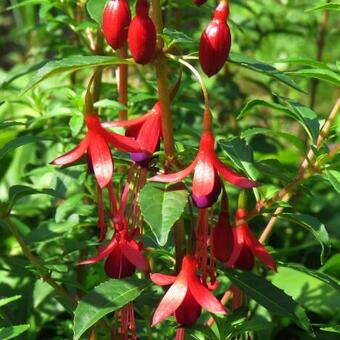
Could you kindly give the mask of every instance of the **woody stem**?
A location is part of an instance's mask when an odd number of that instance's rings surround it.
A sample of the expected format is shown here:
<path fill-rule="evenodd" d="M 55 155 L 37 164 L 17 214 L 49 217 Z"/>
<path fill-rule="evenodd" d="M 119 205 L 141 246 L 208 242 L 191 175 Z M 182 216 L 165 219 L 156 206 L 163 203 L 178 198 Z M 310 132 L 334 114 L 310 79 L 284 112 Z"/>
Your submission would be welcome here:
<path fill-rule="evenodd" d="M 280 199 L 285 202 L 288 202 L 293 195 L 293 189 L 303 180 L 307 177 L 311 176 L 313 174 L 311 173 L 306 177 L 306 170 L 309 169 L 310 165 L 315 159 L 315 155 L 313 149 L 311 148 L 306 157 L 301 164 L 296 177 L 284 188 L 276 195 L 271 199 L 264 202 L 252 212 L 248 215 L 248 219 L 258 215 L 261 209 L 269 206 L 276 201 Z M 339 97 L 327 119 L 322 128 L 319 135 L 316 146 L 319 148 L 328 134 L 331 126 L 335 119 L 338 112 L 340 108 L 340 99 Z M 274 216 L 270 220 L 259 239 L 260 242 L 263 243 L 267 240 L 271 233 L 277 220 L 277 216 L 285 209 L 280 207 L 275 210 Z M 232 294 L 228 289 L 225 293 L 221 301 L 222 304 L 227 304 Z M 210 318 L 206 324 L 210 327 L 214 323 L 214 319 Z M 244 223 L 243 219 L 240 219 L 239 223 Z"/>
<path fill-rule="evenodd" d="M 160 4 L 160 0 L 152 0 L 152 18 L 156 28 L 158 36 L 158 49 L 159 49 L 154 62 L 157 78 L 159 101 L 161 109 L 162 121 L 162 132 L 164 147 L 167 158 L 166 168 L 168 168 L 172 159 L 173 159 L 175 153 L 173 129 L 172 118 L 170 104 L 170 99 L 168 81 L 167 66 L 166 59 L 163 52 L 163 42 L 160 36 L 163 31 L 163 22 Z M 182 258 L 184 254 L 183 250 L 183 246 L 185 238 L 183 220 L 181 219 L 174 225 L 174 233 L 176 253 L 176 258 L 177 270 L 180 267 Z"/>
<path fill-rule="evenodd" d="M 292 189 L 303 180 L 308 176 L 308 177 L 312 174 L 306 175 L 306 170 L 310 168 L 310 164 L 315 161 L 315 156 L 314 151 L 311 147 L 306 157 L 301 164 L 296 177 L 288 186 L 280 191 L 279 194 L 274 196 L 275 199 L 281 199 L 285 202 L 288 202 L 293 195 Z M 338 99 L 321 130 L 315 147 L 319 148 L 328 134 L 331 126 L 335 119 L 340 107 L 340 97 Z M 270 220 L 259 239 L 260 243 L 264 243 L 270 235 L 276 222 L 278 215 L 284 210 L 281 206 L 275 210 L 274 216 Z M 315 170 L 311 169 L 312 173 Z"/>

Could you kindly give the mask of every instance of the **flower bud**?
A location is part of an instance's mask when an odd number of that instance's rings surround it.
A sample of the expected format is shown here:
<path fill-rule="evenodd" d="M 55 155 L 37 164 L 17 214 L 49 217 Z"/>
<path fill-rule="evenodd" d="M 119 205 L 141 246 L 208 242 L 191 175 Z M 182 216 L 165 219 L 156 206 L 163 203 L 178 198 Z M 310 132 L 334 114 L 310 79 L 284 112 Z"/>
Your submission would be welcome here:
<path fill-rule="evenodd" d="M 103 32 L 106 40 L 111 47 L 115 50 L 120 48 L 124 45 L 127 40 L 128 28 L 131 21 L 131 15 L 129 6 L 126 0 L 110 0 L 107 4 L 104 10 L 103 15 Z"/>
<path fill-rule="evenodd" d="M 194 1 L 192 2 L 198 6 L 200 6 L 207 2 L 207 0 L 192 0 Z"/>
<path fill-rule="evenodd" d="M 199 50 L 199 57 L 201 66 L 203 70 L 209 77 L 217 73 L 222 68 L 228 57 L 231 45 L 231 37 L 229 28 L 227 24 L 227 20 L 229 13 L 229 5 L 222 0 L 214 12 L 213 18 L 204 31 L 201 36 Z"/>
<path fill-rule="evenodd" d="M 128 42 L 129 46 L 132 56 L 136 63 L 143 64 L 147 64 L 152 58 L 155 52 L 156 44 L 156 30 L 153 22 L 149 16 L 148 12 L 149 8 L 149 4 L 147 0 L 138 0 L 136 4 L 136 15 L 133 19 L 130 25 L 128 33 Z"/>

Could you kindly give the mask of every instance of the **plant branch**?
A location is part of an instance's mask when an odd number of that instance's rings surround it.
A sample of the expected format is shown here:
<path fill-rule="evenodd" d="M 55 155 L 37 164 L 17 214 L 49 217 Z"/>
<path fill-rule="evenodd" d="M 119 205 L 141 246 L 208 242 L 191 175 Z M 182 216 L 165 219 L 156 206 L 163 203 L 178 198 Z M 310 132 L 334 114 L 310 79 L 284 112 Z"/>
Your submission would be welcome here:
<path fill-rule="evenodd" d="M 120 64 L 118 68 L 118 82 L 117 80 L 118 88 L 118 92 L 119 102 L 125 106 L 127 106 L 128 96 L 128 90 L 127 92 L 128 84 L 128 65 L 124 64 Z M 124 60 L 127 56 L 127 46 L 126 44 L 120 49 L 119 53 L 119 57 L 123 58 Z M 125 109 L 121 109 L 123 110 L 119 110 L 119 119 L 122 120 L 126 120 L 127 118 L 127 110 Z"/>
<path fill-rule="evenodd" d="M 162 121 L 162 131 L 164 147 L 167 158 L 165 169 L 169 168 L 170 164 L 174 157 L 175 152 L 174 141 L 172 118 L 170 104 L 170 97 L 168 81 L 167 64 L 162 48 L 163 48 L 163 41 L 160 36 L 163 31 L 163 22 L 160 4 L 160 0 L 152 0 L 152 18 L 156 28 L 158 36 L 158 51 L 154 63 L 156 71 L 158 88 L 159 100 L 161 109 Z M 174 224 L 174 232 L 176 255 L 176 262 L 177 270 L 179 270 L 184 254 L 184 250 L 183 246 L 185 243 L 184 223 L 182 218 Z"/>
<path fill-rule="evenodd" d="M 322 58 L 324 49 L 326 42 L 327 34 L 327 30 L 329 22 L 329 11 L 325 10 L 323 14 L 323 17 L 320 26 L 319 36 L 317 40 L 317 51 L 316 60 L 321 62 Z M 316 79 L 312 79 L 311 85 L 310 106 L 313 109 L 315 105 L 317 90 L 319 83 L 320 82 Z M 327 0 L 327 3 L 330 3 L 330 0 Z"/>
<path fill-rule="evenodd" d="M 4 217 L 3 220 L 8 227 L 10 231 L 13 235 L 20 246 L 24 254 L 28 259 L 32 265 L 38 272 L 42 280 L 46 282 L 63 298 L 73 305 L 77 304 L 77 300 L 64 288 L 60 285 L 52 278 L 50 273 L 48 269 L 46 269 L 39 259 L 32 253 L 24 241 L 14 223 L 10 219 L 9 217 Z"/>
<path fill-rule="evenodd" d="M 276 195 L 271 199 L 259 204 L 246 218 L 249 219 L 254 217 L 259 214 L 261 209 L 269 206 L 275 202 L 279 200 L 286 202 L 288 202 L 293 195 L 293 189 L 303 180 L 313 174 L 314 170 L 307 175 L 306 174 L 306 170 L 309 169 L 310 165 L 315 159 L 315 155 L 313 149 L 311 148 L 308 153 L 306 157 L 302 162 L 299 169 L 296 177 L 284 188 Z M 339 97 L 321 130 L 317 142 L 316 147 L 319 148 L 322 144 L 325 138 L 326 138 L 340 108 L 340 99 Z M 268 223 L 264 230 L 259 239 L 260 242 L 263 243 L 267 240 L 271 233 L 279 215 L 285 209 L 282 207 L 278 207 L 275 211 L 273 216 Z M 230 291 L 231 290 L 227 290 L 221 300 L 221 302 L 223 305 L 227 304 L 232 295 Z M 214 318 L 209 318 L 207 324 L 210 328 L 214 322 Z M 243 223 L 244 221 L 242 219 L 238 223 Z"/>

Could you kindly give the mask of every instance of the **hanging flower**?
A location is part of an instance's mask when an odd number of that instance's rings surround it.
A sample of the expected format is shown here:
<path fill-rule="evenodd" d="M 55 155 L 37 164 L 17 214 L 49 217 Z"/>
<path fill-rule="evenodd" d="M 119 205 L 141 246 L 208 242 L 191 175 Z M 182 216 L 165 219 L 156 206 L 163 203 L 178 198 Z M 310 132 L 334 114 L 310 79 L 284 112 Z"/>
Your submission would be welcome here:
<path fill-rule="evenodd" d="M 207 2 L 207 0 L 192 0 L 194 1 L 192 2 L 198 6 L 200 6 Z"/>
<path fill-rule="evenodd" d="M 103 31 L 105 39 L 114 50 L 118 49 L 124 46 L 127 40 L 128 29 L 131 19 L 131 15 L 129 6 L 127 0 L 110 0 L 105 7 L 103 14 Z"/>
<path fill-rule="evenodd" d="M 228 208 L 228 201 L 227 196 L 224 191 L 221 202 L 221 206 L 217 223 L 214 227 L 212 231 L 211 240 L 212 244 L 213 254 L 217 259 L 224 263 L 228 261 L 232 252 L 233 248 L 234 239 L 233 238 L 233 230 L 230 224 Z"/>
<path fill-rule="evenodd" d="M 101 247 L 100 252 L 95 256 L 79 263 L 81 265 L 93 264 L 100 261 L 105 258 L 107 258 L 104 266 L 106 274 L 110 277 L 116 279 L 129 277 L 133 275 L 136 269 L 136 268 L 146 273 L 149 271 L 149 267 L 148 262 L 142 251 L 141 245 L 134 240 L 133 237 L 135 233 L 129 233 L 124 229 L 116 231 L 108 245 Z"/>
<path fill-rule="evenodd" d="M 150 181 L 165 182 L 175 182 L 183 180 L 186 177 L 192 172 L 194 173 L 192 188 L 192 197 L 195 204 L 198 208 L 205 208 L 211 206 L 217 199 L 221 190 L 221 185 L 219 175 L 232 184 L 239 187 L 245 188 L 249 188 L 257 186 L 257 183 L 240 175 L 233 171 L 219 160 L 214 150 L 214 136 L 211 132 L 205 131 L 202 135 L 200 143 L 200 147 L 197 155 L 194 161 L 185 169 L 176 173 L 170 174 L 159 174 L 149 179 Z"/>
<path fill-rule="evenodd" d="M 131 22 L 128 33 L 128 42 L 131 53 L 134 60 L 139 64 L 146 64 L 150 62 L 155 52 L 157 35 L 156 37 L 156 29 L 153 22 L 149 16 L 149 4 L 147 0 L 137 0 L 136 7 L 136 15 Z"/>
<path fill-rule="evenodd" d="M 98 185 L 102 188 L 108 185 L 112 178 L 113 172 L 113 162 L 109 144 L 118 149 L 125 152 L 137 152 L 141 151 L 139 144 L 131 138 L 106 131 L 101 125 L 99 118 L 97 114 L 87 114 L 85 120 L 88 130 L 84 139 L 73 149 L 62 156 L 52 161 L 52 164 L 57 165 L 67 165 L 73 163 L 83 156 L 83 154 L 87 152 L 88 162 L 95 175 Z"/>
<path fill-rule="evenodd" d="M 222 0 L 215 10 L 213 18 L 203 32 L 201 36 L 199 50 L 199 58 L 202 69 L 209 77 L 217 73 L 223 66 L 227 60 L 231 46 L 231 37 L 229 28 L 227 23 L 227 19 L 229 15 L 229 7 L 226 1 Z"/>
<path fill-rule="evenodd" d="M 126 136 L 135 138 L 141 147 L 143 151 L 139 152 L 134 152 L 130 153 L 132 160 L 136 163 L 142 166 L 147 166 L 153 154 L 156 150 L 159 145 L 161 133 L 161 111 L 160 104 L 158 101 L 154 106 L 151 111 L 138 118 L 124 121 L 119 121 L 109 122 L 102 124 L 105 127 L 111 128 L 112 127 L 127 127 Z"/>
<path fill-rule="evenodd" d="M 245 220 L 248 214 L 247 210 L 238 208 L 235 220 L 235 228 L 233 228 L 234 240 L 234 244 L 232 253 L 227 263 L 227 266 L 237 268 L 248 271 L 252 270 L 254 266 L 255 262 L 255 257 L 257 258 L 271 270 L 276 271 L 276 264 L 272 257 L 267 251 L 263 245 L 258 241 L 250 229 L 247 222 Z M 239 225 L 238 225 L 242 219 L 243 222 Z"/>
<path fill-rule="evenodd" d="M 172 285 L 163 298 L 154 314 L 152 322 L 152 326 L 157 324 L 173 314 L 174 314 L 177 322 L 184 326 L 189 326 L 194 324 L 200 316 L 202 307 L 212 313 L 226 314 L 225 308 L 217 299 L 201 282 L 197 273 L 197 261 L 193 256 L 187 255 L 183 258 L 181 270 L 177 276 L 166 275 L 158 273 L 152 274 L 150 276 L 152 281 L 158 285 Z"/>

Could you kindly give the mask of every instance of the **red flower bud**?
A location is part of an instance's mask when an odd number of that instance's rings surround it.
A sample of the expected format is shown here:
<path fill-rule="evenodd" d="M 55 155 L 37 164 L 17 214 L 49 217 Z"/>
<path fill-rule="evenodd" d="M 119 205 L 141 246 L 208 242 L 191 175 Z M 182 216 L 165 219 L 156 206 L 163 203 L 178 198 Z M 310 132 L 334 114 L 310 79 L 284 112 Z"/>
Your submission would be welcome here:
<path fill-rule="evenodd" d="M 209 77 L 217 73 L 222 68 L 228 57 L 231 45 L 231 37 L 229 28 L 227 24 L 227 19 L 229 15 L 229 5 L 222 0 L 214 12 L 213 18 L 202 34 L 200 41 L 199 54 L 200 63 L 203 70 Z"/>
<path fill-rule="evenodd" d="M 147 64 L 152 58 L 155 52 L 156 44 L 156 30 L 153 22 L 149 16 L 148 12 L 149 8 L 149 4 L 147 0 L 138 0 L 136 4 L 136 15 L 133 19 L 130 25 L 128 33 L 128 42 L 131 53 L 133 58 L 137 63 L 142 64 Z"/>
<path fill-rule="evenodd" d="M 128 28 L 131 21 L 131 15 L 129 6 L 126 0 L 110 0 L 107 4 L 104 10 L 103 15 L 103 32 L 106 40 L 110 46 L 114 49 L 119 49 L 124 45 L 127 40 Z"/>
<path fill-rule="evenodd" d="M 201 6 L 203 4 L 207 2 L 207 0 L 193 0 L 193 3 L 197 5 L 197 6 Z"/>

